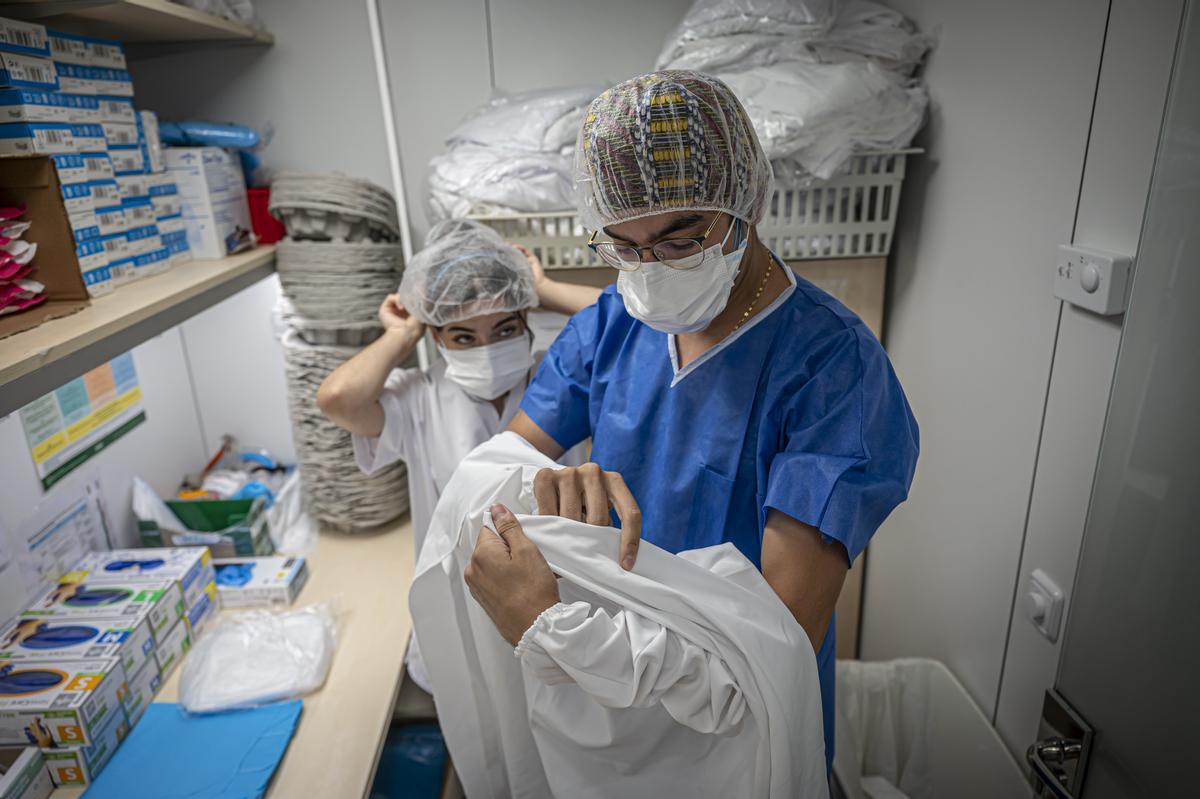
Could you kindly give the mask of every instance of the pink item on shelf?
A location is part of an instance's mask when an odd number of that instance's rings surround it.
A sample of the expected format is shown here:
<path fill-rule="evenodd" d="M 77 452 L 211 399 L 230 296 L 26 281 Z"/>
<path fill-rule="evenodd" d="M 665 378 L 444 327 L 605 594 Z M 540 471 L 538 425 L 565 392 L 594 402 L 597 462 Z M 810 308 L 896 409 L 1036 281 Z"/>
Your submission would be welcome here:
<path fill-rule="evenodd" d="M 30 264 L 37 250 L 37 244 L 18 240 L 0 245 L 0 279 L 15 279 L 22 268 Z"/>
<path fill-rule="evenodd" d="M 0 281 L 0 314 L 11 313 L 31 307 L 45 300 L 45 286 L 37 281 L 29 280 L 17 280 L 15 281 Z"/>
<path fill-rule="evenodd" d="M 0 307 L 0 316 L 22 311 L 46 301 L 46 294 L 41 294 L 29 299 L 22 300 L 18 300 L 14 303 L 6 306 Z"/>
<path fill-rule="evenodd" d="M 0 207 L 0 221 L 4 221 L 16 219 L 23 215 L 27 211 L 27 207 L 23 202 L 20 206 L 14 207 Z"/>

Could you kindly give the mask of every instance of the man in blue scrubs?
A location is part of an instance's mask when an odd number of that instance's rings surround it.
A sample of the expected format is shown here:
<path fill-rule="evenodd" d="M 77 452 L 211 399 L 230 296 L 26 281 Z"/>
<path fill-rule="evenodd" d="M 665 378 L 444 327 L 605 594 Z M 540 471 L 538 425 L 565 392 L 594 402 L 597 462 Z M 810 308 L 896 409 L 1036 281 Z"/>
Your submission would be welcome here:
<path fill-rule="evenodd" d="M 822 690 L 827 759 L 832 759 L 834 704 L 834 607 L 847 570 L 887 515 L 906 498 L 918 454 L 918 428 L 886 354 L 863 322 L 828 294 L 796 276 L 758 239 L 755 228 L 771 195 L 771 169 L 743 108 L 722 82 L 696 73 L 671 70 L 635 78 L 606 91 L 591 104 L 580 135 L 576 169 L 577 200 L 584 224 L 594 231 L 591 246 L 620 272 L 616 285 L 571 320 L 545 357 L 510 428 L 551 458 L 591 436 L 593 462 L 581 467 L 540 471 L 533 486 L 540 513 L 607 525 L 614 510 L 622 528 L 619 557 L 624 568 L 634 568 L 638 541 L 643 538 L 673 553 L 730 541 L 754 563 L 806 631 L 817 654 Z M 545 563 L 523 562 L 515 550 L 510 559 L 476 571 L 468 581 L 493 580 L 497 586 L 471 586 L 499 628 L 517 632 L 527 628 L 554 598 L 522 588 Z"/>

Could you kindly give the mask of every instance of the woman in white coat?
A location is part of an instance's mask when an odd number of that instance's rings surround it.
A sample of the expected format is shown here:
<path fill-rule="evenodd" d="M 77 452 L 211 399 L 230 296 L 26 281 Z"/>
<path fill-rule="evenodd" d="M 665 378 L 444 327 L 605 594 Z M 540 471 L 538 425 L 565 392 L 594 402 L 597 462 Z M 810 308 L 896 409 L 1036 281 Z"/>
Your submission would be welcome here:
<path fill-rule="evenodd" d="M 535 363 L 526 312 L 536 306 L 571 314 L 594 302 L 600 290 L 550 281 L 533 255 L 508 244 L 491 229 L 462 219 L 436 225 L 427 238 L 427 246 L 408 263 L 397 294 L 387 296 L 379 311 L 385 334 L 329 375 L 318 390 L 317 400 L 323 414 L 351 433 L 358 466 L 369 474 L 401 459 L 407 466 L 414 540 L 418 556 L 437 500 L 461 460 L 474 448 L 505 428 L 516 414 Z M 398 367 L 410 357 L 428 327 L 442 356 L 428 371 Z M 409 673 L 427 691 L 428 682 L 414 647 L 409 647 Z"/>

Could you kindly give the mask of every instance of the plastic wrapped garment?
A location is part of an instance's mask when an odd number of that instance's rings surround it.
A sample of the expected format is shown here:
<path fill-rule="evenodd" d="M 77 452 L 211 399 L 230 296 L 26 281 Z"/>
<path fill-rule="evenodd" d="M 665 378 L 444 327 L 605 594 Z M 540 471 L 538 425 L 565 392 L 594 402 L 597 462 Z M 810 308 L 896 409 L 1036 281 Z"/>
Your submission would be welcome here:
<path fill-rule="evenodd" d="M 432 158 L 429 169 L 429 199 L 431 218 L 438 220 L 486 212 L 546 212 L 571 208 L 571 162 L 575 141 L 586 105 L 602 90 L 600 86 L 586 86 L 538 91 L 493 99 L 467 117 L 446 139 L 446 151 Z"/>
<path fill-rule="evenodd" d="M 325 681 L 337 643 L 334 617 L 328 605 L 315 605 L 285 612 L 249 611 L 226 620 L 194 645 L 184 663 L 179 692 L 180 704 L 189 712 L 202 713 L 255 706 L 304 695 L 319 688 Z"/>
<path fill-rule="evenodd" d="M 785 62 L 723 76 L 744 104 L 770 160 L 793 159 L 809 173 L 823 180 L 833 175 L 855 151 L 905 148 L 924 122 L 928 98 L 922 85 L 908 85 L 872 62 L 863 61 L 838 64 L 807 64 L 800 70 Z"/>
<path fill-rule="evenodd" d="M 729 544 L 673 555 L 644 542 L 634 571 L 625 573 L 616 563 L 617 530 L 550 517 L 525 516 L 533 511 L 532 478 L 539 468 L 555 466 L 515 434 L 505 432 L 472 452 L 444 490 L 419 560 L 410 599 L 416 634 L 430 669 L 441 727 L 466 793 L 474 799 L 515 796 L 628 797 L 693 796 L 825 797 L 828 789 L 821 726 L 821 702 L 814 656 L 806 635 L 755 568 Z M 470 598 L 462 577 L 488 506 L 500 501 L 513 510 L 560 580 L 561 603 L 540 616 L 521 641 L 516 659 L 481 607 Z"/>
<path fill-rule="evenodd" d="M 521 311 L 537 306 L 537 298 L 532 269 L 526 257 L 518 250 L 505 242 L 491 229 L 476 223 L 456 221 L 450 224 L 435 227 L 430 244 L 414 255 L 406 267 L 398 291 L 401 303 L 423 323 L 437 327 L 484 314 Z"/>
<path fill-rule="evenodd" d="M 656 69 L 690 69 L 716 74 L 765 66 L 781 61 L 837 63 L 872 59 L 882 67 L 909 76 L 935 42 L 932 36 L 918 32 L 902 14 L 871 0 L 846 0 L 836 3 L 818 3 L 777 0 L 745 0 L 717 3 L 699 0 L 668 40 L 656 63 Z M 788 21 L 808 15 L 829 22 L 828 10 L 835 5 L 837 10 L 831 26 L 803 26 Z"/>
<path fill-rule="evenodd" d="M 829 178 L 855 152 L 906 148 L 923 123 L 928 100 L 924 84 L 909 78 L 933 42 L 932 37 L 920 33 L 899 13 L 869 0 L 851 0 L 836 4 L 836 18 L 828 29 L 796 26 L 795 18 L 814 17 L 834 6 L 819 3 L 817 8 L 801 0 L 746 0 L 717 3 L 699 0 L 667 43 L 657 63 L 660 69 L 697 69 L 722 79 L 742 102 L 771 161 L 789 160 L 775 169 L 776 177 L 798 173 L 802 177 Z"/>
<path fill-rule="evenodd" d="M 592 102 L 578 140 L 575 170 L 576 203 L 583 226 L 595 231 L 609 225 L 671 211 L 724 211 L 755 225 L 761 220 L 771 189 L 771 168 L 743 106 L 725 84 L 712 77 L 689 71 L 663 71 L 632 78 L 607 90 Z"/>

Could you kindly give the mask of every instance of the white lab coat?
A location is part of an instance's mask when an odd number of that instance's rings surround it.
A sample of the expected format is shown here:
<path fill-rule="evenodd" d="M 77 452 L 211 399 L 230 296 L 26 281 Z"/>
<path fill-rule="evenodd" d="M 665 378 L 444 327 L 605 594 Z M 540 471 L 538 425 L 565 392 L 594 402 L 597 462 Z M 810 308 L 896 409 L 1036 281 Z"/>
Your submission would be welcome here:
<path fill-rule="evenodd" d="M 503 433 L 475 450 L 460 465 L 435 510 L 409 599 L 415 631 L 430 669 L 440 725 L 466 793 L 474 799 L 493 797 L 826 797 L 828 788 L 824 756 L 820 690 L 814 653 L 807 636 L 752 564 L 729 543 L 674 556 L 644 541 L 634 571 L 625 573 L 617 564 L 618 531 L 552 517 L 524 516 L 533 510 L 531 480 L 539 468 L 556 466 L 513 433 Z M 469 593 L 462 578 L 487 507 L 498 500 L 514 511 L 559 578 L 561 603 L 540 616 L 514 653 Z"/>

